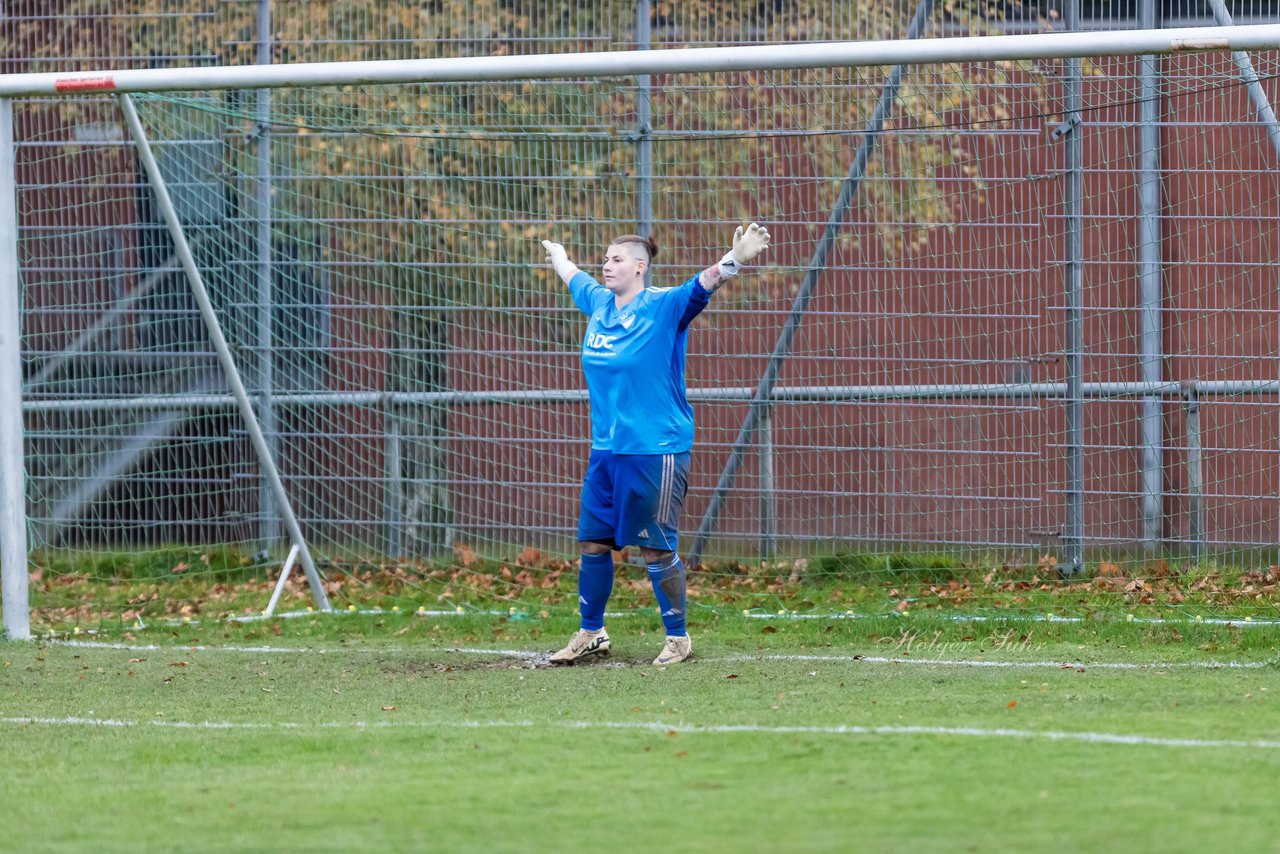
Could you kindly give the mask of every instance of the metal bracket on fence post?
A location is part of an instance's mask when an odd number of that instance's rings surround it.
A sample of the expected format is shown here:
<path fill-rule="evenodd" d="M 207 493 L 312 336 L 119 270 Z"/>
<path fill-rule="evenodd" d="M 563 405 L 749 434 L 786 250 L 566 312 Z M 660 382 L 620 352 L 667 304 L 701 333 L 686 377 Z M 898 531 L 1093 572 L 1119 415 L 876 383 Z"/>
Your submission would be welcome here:
<path fill-rule="evenodd" d="M 332 610 L 322 582 L 286 493 L 276 465 L 212 304 L 169 193 L 132 100 L 126 92 L 118 96 L 127 124 L 178 255 L 181 260 L 187 279 L 227 382 L 235 399 L 264 478 L 268 482 L 292 543 L 296 545 L 317 607 L 323 611 Z"/>
<path fill-rule="evenodd" d="M 1078 114 L 1072 113 L 1067 116 L 1063 121 L 1059 123 L 1051 133 L 1051 140 L 1056 141 L 1061 140 L 1073 132 L 1081 124 L 1081 120 Z"/>

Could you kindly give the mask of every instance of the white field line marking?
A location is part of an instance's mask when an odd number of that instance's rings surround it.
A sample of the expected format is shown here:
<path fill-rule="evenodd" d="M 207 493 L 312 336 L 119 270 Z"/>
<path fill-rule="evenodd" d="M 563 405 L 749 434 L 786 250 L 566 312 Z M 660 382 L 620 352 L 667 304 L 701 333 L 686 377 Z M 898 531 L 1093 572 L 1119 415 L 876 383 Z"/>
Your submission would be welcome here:
<path fill-rule="evenodd" d="M 79 648 L 130 651 L 167 651 L 176 653 L 192 651 L 238 653 L 282 653 L 306 654 L 389 653 L 401 654 L 410 653 L 450 653 L 481 654 L 522 659 L 538 660 L 548 657 L 550 653 L 541 653 L 521 650 L 442 647 L 364 647 L 355 646 L 336 648 L 312 647 L 216 645 L 194 645 L 174 644 L 170 645 L 136 644 L 68 640 L 64 641 L 51 641 L 49 645 Z"/>
<path fill-rule="evenodd" d="M 436 618 L 465 616 L 496 617 L 516 613 L 515 609 L 501 610 L 456 608 L 452 610 L 441 609 L 391 610 L 380 608 L 366 608 L 353 610 L 338 609 L 327 612 L 308 610 L 279 611 L 270 616 L 260 613 L 236 615 L 225 618 L 222 622 L 246 623 L 266 620 L 320 617 L 399 615 Z M 1273 627 L 1280 625 L 1280 618 L 1247 616 L 1241 618 L 1191 617 L 1138 617 L 1127 614 L 1124 621 L 1156 625 L 1180 625 L 1201 624 L 1240 627 L 1260 626 Z M 860 620 L 890 618 L 905 618 L 899 612 L 877 613 L 782 613 L 747 611 L 742 614 L 745 619 L 836 620 Z M 938 618 L 964 622 L 1026 622 L 1083 623 L 1092 618 L 1010 613 L 997 616 L 958 614 L 954 615 L 932 614 Z M 639 608 L 629 611 L 606 612 L 606 618 L 648 617 L 652 612 L 647 608 Z M 154 624 L 176 627 L 201 625 L 201 620 L 182 619 L 159 620 Z"/>
<path fill-rule="evenodd" d="M 372 616 L 387 615 L 429 617 L 500 617 L 518 613 L 516 609 L 500 610 L 456 608 L 452 610 L 431 609 L 403 610 L 376 608 L 318 611 L 313 608 L 306 610 L 279 611 L 269 616 L 264 613 L 243 614 L 226 617 L 214 622 L 245 623 L 269 620 L 311 617 Z M 1242 618 L 1185 617 L 1165 618 L 1136 617 L 1130 614 L 1125 616 L 1125 622 L 1159 625 L 1189 625 L 1194 624 L 1221 625 L 1239 628 L 1280 626 L 1280 618 L 1246 616 Z M 891 618 L 906 619 L 905 613 L 832 613 L 760 612 L 747 610 L 742 613 L 743 618 L 757 620 L 861 620 Z M 998 616 L 961 614 L 949 615 L 935 613 L 930 616 L 957 622 L 1044 622 L 1080 624 L 1092 618 L 1010 613 Z M 175 627 L 192 627 L 204 624 L 200 619 L 156 619 L 152 625 Z M 605 612 L 607 618 L 649 617 L 652 612 L 647 608 L 639 608 L 629 611 Z M 138 628 L 147 627 L 139 617 Z"/>
<path fill-rule="evenodd" d="M 328 649 L 316 647 L 241 646 L 235 645 L 218 646 L 174 644 L 170 645 L 113 643 L 92 641 L 51 641 L 50 645 L 77 648 L 131 651 L 168 651 L 176 653 L 190 651 L 246 653 L 301 653 L 324 654 L 360 652 L 400 651 L 357 647 Z"/>
<path fill-rule="evenodd" d="M 694 659 L 710 663 L 732 663 L 754 661 L 814 661 L 883 663 L 892 664 L 987 668 L 1039 668 L 1070 669 L 1091 668 L 1133 670 L 1142 670 L 1184 668 L 1207 669 L 1253 669 L 1274 666 L 1275 661 L 1245 662 L 1226 661 L 1186 662 L 1152 662 L 1146 663 L 1120 662 L 1010 661 L 979 659 L 974 660 L 906 657 L 888 657 L 852 655 L 846 656 L 806 654 L 763 654 Z"/>
<path fill-rule="evenodd" d="M 1273 627 L 1280 625 L 1280 619 L 1268 617 L 1215 618 L 1193 617 L 1160 618 L 1137 617 L 1130 614 L 1125 616 L 1123 622 L 1157 625 L 1177 625 L 1200 624 L 1242 627 L 1258 626 Z M 1042 622 L 1076 624 L 1084 623 L 1092 618 L 1051 615 L 1013 614 L 994 616 L 961 614 L 949 615 L 934 613 L 929 616 L 959 622 Z M 786 619 L 809 620 L 838 620 L 842 619 L 863 620 L 903 616 L 897 613 L 866 614 L 848 613 L 823 614 L 803 613 L 775 613 L 747 611 L 743 613 L 743 618 L 769 620 Z"/>
<path fill-rule="evenodd" d="M 157 728 L 187 730 L 269 730 L 302 731 L 318 729 L 342 730 L 413 729 L 516 729 L 621 730 L 689 734 L 722 734 L 745 733 L 776 735 L 942 736 L 1083 742 L 1087 743 L 1192 748 L 1280 749 L 1280 741 L 1179 738 L 1083 731 L 1042 731 L 1005 728 L 986 729 L 973 727 L 839 725 L 835 726 L 703 725 L 660 722 L 585 721 L 539 722 L 527 720 L 508 721 L 376 722 L 255 722 L 148 720 L 135 721 L 109 718 L 12 716 L 0 718 L 0 724 L 114 728 Z"/>
<path fill-rule="evenodd" d="M 1254 661 L 1155 662 L 1015 661 L 866 656 L 856 654 L 842 655 L 798 654 L 745 654 L 720 657 L 694 657 L 693 662 L 714 663 L 736 663 L 756 661 L 826 661 L 836 663 L 864 663 L 986 668 L 1015 668 L 1151 670 L 1176 669 L 1258 669 L 1277 666 L 1276 660 Z M 524 650 L 459 647 L 384 648 L 368 647 L 323 648 L 317 647 L 228 646 L 128 644 L 87 641 L 54 641 L 52 645 L 78 648 L 107 649 L 127 651 L 192 651 L 238 653 L 330 654 L 351 653 L 452 653 L 470 655 L 487 655 L 535 661 L 546 659 L 549 654 Z"/>

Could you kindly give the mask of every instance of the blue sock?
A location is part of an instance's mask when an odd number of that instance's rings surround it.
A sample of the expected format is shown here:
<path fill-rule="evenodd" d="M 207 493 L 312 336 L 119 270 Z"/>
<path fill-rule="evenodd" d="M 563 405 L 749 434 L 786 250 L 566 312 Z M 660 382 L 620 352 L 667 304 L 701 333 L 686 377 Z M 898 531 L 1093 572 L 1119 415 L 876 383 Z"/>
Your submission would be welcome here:
<path fill-rule="evenodd" d="M 611 551 L 603 554 L 582 554 L 578 581 L 581 628 L 590 631 L 597 631 L 603 628 L 606 605 L 611 593 L 614 581 L 614 565 Z"/>
<path fill-rule="evenodd" d="M 674 554 L 662 561 L 647 564 L 648 572 L 658 603 L 664 625 L 668 636 L 683 636 L 687 634 L 686 621 L 686 570 L 678 555 Z"/>

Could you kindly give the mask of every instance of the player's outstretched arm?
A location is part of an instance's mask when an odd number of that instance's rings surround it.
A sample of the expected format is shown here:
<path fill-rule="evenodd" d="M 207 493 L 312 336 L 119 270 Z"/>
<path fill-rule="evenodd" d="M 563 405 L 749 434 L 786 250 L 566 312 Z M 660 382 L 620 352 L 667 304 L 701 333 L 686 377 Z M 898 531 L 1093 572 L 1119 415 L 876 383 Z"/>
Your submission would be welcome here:
<path fill-rule="evenodd" d="M 543 239 L 542 244 L 546 252 L 546 261 L 552 266 L 559 277 L 567 284 L 581 271 L 576 264 L 570 261 L 564 248 L 561 244 Z"/>
<path fill-rule="evenodd" d="M 766 228 L 754 222 L 747 227 L 739 226 L 735 232 L 731 249 L 717 264 L 704 270 L 698 278 L 702 287 L 709 292 L 717 291 L 725 282 L 758 256 L 770 245 L 770 236 Z"/>
<path fill-rule="evenodd" d="M 546 252 L 546 260 L 566 285 L 575 304 L 582 311 L 589 316 L 608 300 L 612 298 L 610 292 L 589 275 L 584 275 L 578 266 L 570 261 L 562 244 L 543 239 L 542 244 Z"/>

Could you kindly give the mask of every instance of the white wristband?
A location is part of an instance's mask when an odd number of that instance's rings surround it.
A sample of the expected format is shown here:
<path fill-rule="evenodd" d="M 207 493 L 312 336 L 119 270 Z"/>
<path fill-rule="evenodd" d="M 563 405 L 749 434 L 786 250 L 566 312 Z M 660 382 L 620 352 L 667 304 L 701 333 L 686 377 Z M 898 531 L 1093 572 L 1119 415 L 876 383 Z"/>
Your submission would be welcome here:
<path fill-rule="evenodd" d="M 742 265 L 734 259 L 732 252 L 728 252 L 724 256 L 718 263 L 720 274 L 722 279 L 731 277 L 737 274 L 740 270 Z"/>
<path fill-rule="evenodd" d="M 577 265 L 567 258 L 558 261 L 555 265 L 555 271 L 560 278 L 567 284 L 580 270 Z"/>

